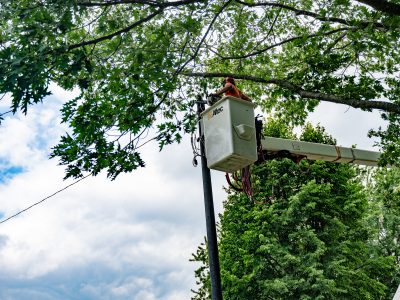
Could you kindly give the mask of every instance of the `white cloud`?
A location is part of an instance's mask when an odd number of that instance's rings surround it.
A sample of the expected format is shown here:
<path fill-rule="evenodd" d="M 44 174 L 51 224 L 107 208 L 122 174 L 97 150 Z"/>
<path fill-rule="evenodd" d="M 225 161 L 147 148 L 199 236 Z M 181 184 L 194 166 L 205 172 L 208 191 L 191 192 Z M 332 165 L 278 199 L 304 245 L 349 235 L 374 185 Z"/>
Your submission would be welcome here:
<path fill-rule="evenodd" d="M 111 288 L 111 293 L 118 297 L 119 297 L 123 296 L 128 297 L 135 291 L 139 289 L 144 289 L 149 290 L 153 289 L 153 282 L 150 280 L 146 278 L 128 278 L 128 280 L 117 286 Z"/>
<path fill-rule="evenodd" d="M 58 109 L 61 107 L 61 102 L 52 97 L 48 97 L 46 104 L 39 104 L 32 107 L 26 116 L 19 112 L 14 116 L 9 115 L 2 123 L 0 127 L 0 161 L 6 161 L 11 165 L 21 166 L 27 168 L 32 168 L 42 159 L 47 159 L 51 147 L 55 145 L 62 133 L 65 132 L 66 127 L 60 124 Z"/>

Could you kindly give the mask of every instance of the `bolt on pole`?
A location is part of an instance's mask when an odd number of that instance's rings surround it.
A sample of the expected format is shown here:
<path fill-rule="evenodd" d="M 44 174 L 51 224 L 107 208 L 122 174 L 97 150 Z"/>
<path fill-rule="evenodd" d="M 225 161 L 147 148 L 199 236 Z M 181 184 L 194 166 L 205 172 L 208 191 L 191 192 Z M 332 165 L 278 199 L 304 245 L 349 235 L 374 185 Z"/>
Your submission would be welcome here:
<path fill-rule="evenodd" d="M 199 96 L 197 103 L 197 112 L 199 117 L 199 121 L 198 125 L 199 129 L 200 145 L 201 162 L 203 185 L 204 198 L 206 222 L 209 260 L 211 285 L 211 292 L 212 300 L 222 300 L 222 292 L 220 271 L 218 251 L 218 247 L 213 200 L 212 188 L 210 170 L 207 166 L 207 161 L 205 151 L 203 131 L 201 122 L 200 115 L 205 109 L 204 103 Z"/>

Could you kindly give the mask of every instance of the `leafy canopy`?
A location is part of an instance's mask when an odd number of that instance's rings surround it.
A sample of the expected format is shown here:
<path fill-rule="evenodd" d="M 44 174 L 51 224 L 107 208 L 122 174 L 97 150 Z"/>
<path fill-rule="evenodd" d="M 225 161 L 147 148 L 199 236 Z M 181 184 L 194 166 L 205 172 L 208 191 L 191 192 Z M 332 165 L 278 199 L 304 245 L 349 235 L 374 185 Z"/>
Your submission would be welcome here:
<path fill-rule="evenodd" d="M 239 85 L 266 111 L 274 111 L 294 124 L 301 124 L 320 101 L 328 101 L 369 111 L 377 109 L 389 123 L 389 127 L 370 132 L 379 137 L 385 153 L 382 163 L 398 163 L 400 148 L 399 134 L 400 86 L 398 56 L 400 14 L 398 1 L 366 0 L 284 0 L 276 1 L 248 0 L 30 0 L 0 1 L 0 94 L 10 94 L 12 101 L 11 111 L 27 113 L 29 106 L 42 101 L 50 94 L 49 85 L 52 81 L 67 90 L 78 88 L 80 93 L 78 97 L 65 103 L 61 110 L 63 121 L 70 125 L 71 131 L 63 136 L 53 152 L 67 168 L 66 177 L 80 177 L 84 171 L 96 174 L 105 168 L 111 178 L 144 165 L 139 150 L 148 129 L 154 127 L 158 129 L 156 138 L 161 146 L 180 141 L 183 133 L 193 131 L 195 119 L 191 109 L 196 95 L 215 89 L 223 76 L 231 75 L 240 80 Z"/>

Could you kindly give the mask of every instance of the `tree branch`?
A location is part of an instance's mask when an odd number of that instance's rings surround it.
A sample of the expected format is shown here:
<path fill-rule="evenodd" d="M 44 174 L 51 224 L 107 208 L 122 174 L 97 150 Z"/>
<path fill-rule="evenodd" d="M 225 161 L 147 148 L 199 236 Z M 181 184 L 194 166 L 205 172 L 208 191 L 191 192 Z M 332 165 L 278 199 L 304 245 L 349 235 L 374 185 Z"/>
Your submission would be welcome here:
<path fill-rule="evenodd" d="M 212 51 L 222 59 L 243 59 L 258 55 L 263 53 L 271 49 L 285 44 L 299 39 L 307 39 L 315 37 L 323 36 L 327 36 L 338 32 L 345 31 L 346 31 L 352 28 L 344 27 L 346 28 L 340 28 L 326 32 L 322 34 L 315 34 L 299 36 L 294 37 L 287 39 L 275 44 L 269 46 L 265 48 L 245 55 L 239 56 L 224 56 L 214 51 Z"/>
<path fill-rule="evenodd" d="M 209 33 L 210 32 L 213 25 L 220 15 L 224 10 L 233 0 L 228 0 L 220 9 L 214 16 L 207 29 L 199 43 L 196 48 L 195 52 L 191 55 L 189 59 L 179 67 L 178 67 L 172 75 L 173 78 L 176 78 L 185 68 L 192 60 L 196 58 L 201 47 Z M 157 105 L 155 105 L 152 113 L 155 113 L 156 111 L 165 101 L 167 99 L 168 93 L 165 93 L 163 97 L 159 102 Z"/>
<path fill-rule="evenodd" d="M 316 13 L 308 11 L 298 9 L 294 7 L 287 5 L 279 3 L 273 2 L 267 2 L 249 3 L 239 0 L 235 0 L 236 2 L 245 6 L 251 7 L 268 6 L 273 7 L 277 7 L 294 12 L 297 15 L 311 16 L 312 17 L 319 20 L 324 21 L 340 23 L 346 25 L 350 25 L 348 21 L 345 20 L 340 18 L 326 17 L 321 16 Z"/>
<path fill-rule="evenodd" d="M 392 15 L 400 16 L 400 5 L 386 0 L 355 0 L 357 1 L 365 4 L 375 9 L 376 10 Z"/>
<path fill-rule="evenodd" d="M 233 0 L 228 0 L 220 9 L 214 16 L 208 27 L 201 40 L 197 46 L 195 51 L 191 57 L 177 70 L 175 74 L 177 74 L 181 72 L 187 65 L 189 62 L 196 58 L 201 47 L 201 46 L 204 42 L 216 20 L 217 20 L 220 15 L 224 10 L 232 1 Z"/>
<path fill-rule="evenodd" d="M 307 91 L 291 83 L 287 80 L 281 79 L 267 79 L 253 76 L 219 72 L 218 73 L 198 72 L 182 72 L 181 74 L 185 76 L 192 77 L 214 78 L 217 77 L 233 77 L 236 79 L 241 79 L 266 84 L 273 84 L 291 91 L 305 99 L 314 99 L 329 102 L 340 104 L 348 105 L 354 108 L 364 109 L 366 110 L 377 109 L 394 113 L 400 113 L 400 106 L 393 103 L 382 101 L 367 101 L 356 99 L 351 99 L 339 96 L 312 91 Z"/>
<path fill-rule="evenodd" d="M 158 15 L 163 12 L 163 9 L 160 9 L 144 18 L 139 20 L 132 24 L 120 30 L 110 34 L 92 40 L 84 41 L 80 43 L 75 44 L 67 46 L 67 51 L 68 51 L 85 46 L 89 45 L 96 44 L 105 40 L 111 39 L 114 37 L 122 34 L 128 32 L 134 28 L 139 26 L 144 23 L 152 19 Z"/>
<path fill-rule="evenodd" d="M 157 5 L 156 1 L 148 0 L 116 0 L 114 1 L 97 2 L 85 1 L 81 1 L 77 2 L 77 5 L 87 7 L 89 7 L 110 6 L 122 4 L 142 4 L 152 6 L 157 6 Z"/>
<path fill-rule="evenodd" d="M 244 1 L 240 0 L 234 0 L 238 3 L 250 7 L 264 6 L 277 7 L 294 12 L 296 15 L 300 15 L 312 17 L 320 21 L 331 22 L 338 23 L 346 25 L 352 25 L 351 21 L 340 18 L 334 17 L 325 17 L 313 12 L 299 9 L 291 6 L 279 3 L 273 2 L 248 3 Z M 376 22 L 360 22 L 361 26 L 364 27 L 371 25 L 378 28 L 387 28 L 382 23 Z M 362 2 L 362 0 L 356 0 Z"/>
<path fill-rule="evenodd" d="M 82 6 L 89 7 L 108 6 L 124 4 L 140 4 L 147 5 L 160 8 L 173 7 L 190 4 L 198 2 L 202 2 L 202 0 L 185 0 L 169 2 L 161 2 L 154 0 L 112 0 L 114 1 L 97 2 L 85 1 L 81 1 L 77 2 L 77 5 Z"/>

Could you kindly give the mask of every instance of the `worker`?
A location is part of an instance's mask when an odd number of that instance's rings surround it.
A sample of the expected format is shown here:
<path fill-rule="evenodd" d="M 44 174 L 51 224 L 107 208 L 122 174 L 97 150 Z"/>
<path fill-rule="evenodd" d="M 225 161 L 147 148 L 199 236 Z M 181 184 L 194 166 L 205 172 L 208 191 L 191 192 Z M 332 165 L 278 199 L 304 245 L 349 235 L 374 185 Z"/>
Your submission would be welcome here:
<path fill-rule="evenodd" d="M 223 94 L 221 93 L 225 93 L 225 96 L 231 96 L 245 100 L 251 102 L 251 99 L 237 88 L 234 78 L 230 77 L 226 77 L 223 82 L 223 88 L 220 89 L 214 93 L 209 96 L 213 97 Z"/>

